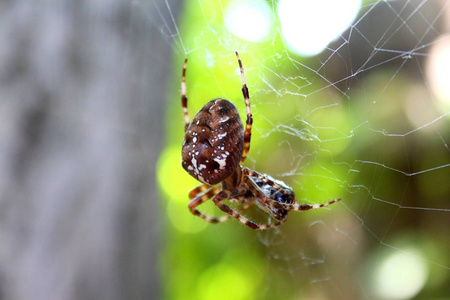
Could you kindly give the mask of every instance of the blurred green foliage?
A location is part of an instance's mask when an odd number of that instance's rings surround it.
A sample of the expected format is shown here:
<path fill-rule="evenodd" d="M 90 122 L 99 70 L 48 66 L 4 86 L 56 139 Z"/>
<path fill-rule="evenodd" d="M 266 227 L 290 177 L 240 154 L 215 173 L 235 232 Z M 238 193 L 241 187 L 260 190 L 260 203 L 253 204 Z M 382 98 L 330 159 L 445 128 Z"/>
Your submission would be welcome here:
<path fill-rule="evenodd" d="M 400 69 L 388 65 L 367 73 L 346 91 L 319 76 L 323 69 L 315 71 L 304 66 L 317 64 L 318 58 L 295 57 L 287 52 L 280 35 L 267 42 L 248 43 L 230 35 L 223 22 L 223 9 L 229 1 L 186 1 L 184 13 L 179 24 L 183 46 L 189 59 L 186 76 L 189 112 L 191 119 L 207 101 L 219 97 L 233 101 L 245 120 L 245 110 L 237 64 L 233 50 L 239 50 L 250 92 L 254 121 L 250 154 L 246 166 L 281 179 L 293 187 L 300 202 L 318 204 L 340 196 L 344 201 L 327 209 L 301 213 L 291 213 L 288 222 L 280 228 L 266 232 L 255 232 L 232 220 L 218 225 L 209 224 L 191 214 L 187 208 L 188 192 L 199 184 L 181 168 L 181 144 L 184 132 L 179 89 L 184 53 L 175 56 L 175 69 L 167 121 L 167 143 L 157 166 L 158 178 L 166 220 L 160 264 L 167 299 L 289 299 L 320 298 L 352 299 L 376 297 L 376 272 L 379 265 L 391 254 L 406 253 L 424 263 L 433 280 L 428 280 L 421 295 L 446 295 L 449 281 L 449 231 L 448 212 L 432 208 L 448 208 L 450 190 L 448 149 L 436 135 L 437 130 L 449 142 L 449 126 L 430 126 L 422 130 L 410 121 L 405 108 L 417 89 L 431 97 L 424 83 Z M 209 202 L 200 207 L 210 215 L 220 215 L 220 211 Z M 435 171 L 417 174 L 418 170 L 428 170 L 437 167 Z M 330 64 L 325 66 L 332 69 L 339 66 Z M 263 213 L 258 217 L 266 221 Z"/>

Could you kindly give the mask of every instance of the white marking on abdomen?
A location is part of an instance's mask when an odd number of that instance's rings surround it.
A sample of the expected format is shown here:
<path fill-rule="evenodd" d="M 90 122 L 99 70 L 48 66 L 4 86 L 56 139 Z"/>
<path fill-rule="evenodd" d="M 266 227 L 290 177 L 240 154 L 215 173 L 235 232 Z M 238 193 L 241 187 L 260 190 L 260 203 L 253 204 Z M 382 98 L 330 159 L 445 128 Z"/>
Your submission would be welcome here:
<path fill-rule="evenodd" d="M 227 132 L 226 132 L 222 134 L 218 134 L 217 137 L 219 139 L 221 139 L 225 137 L 226 135 L 227 137 Z"/>
<path fill-rule="evenodd" d="M 217 122 L 222 123 L 228 121 L 230 117 L 228 116 L 226 116 L 222 118 Z"/>
<path fill-rule="evenodd" d="M 222 159 L 216 158 L 214 158 L 214 162 L 215 160 L 219 165 L 219 169 L 223 170 L 224 168 L 225 170 L 226 162 L 226 157 Z"/>

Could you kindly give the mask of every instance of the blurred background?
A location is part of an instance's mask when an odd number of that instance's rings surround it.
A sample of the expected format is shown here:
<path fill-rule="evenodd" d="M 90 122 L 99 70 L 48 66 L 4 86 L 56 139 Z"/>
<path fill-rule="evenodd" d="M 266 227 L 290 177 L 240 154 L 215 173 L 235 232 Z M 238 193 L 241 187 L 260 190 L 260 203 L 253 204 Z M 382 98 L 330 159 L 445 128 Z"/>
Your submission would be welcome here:
<path fill-rule="evenodd" d="M 446 1 L 300 1 L 284 0 L 158 1 L 119 3 L 64 2 L 39 4 L 23 2 L 0 3 L 0 175 L 0 299 L 375 299 L 445 299 L 450 297 L 450 69 L 450 3 Z M 183 60 L 189 58 L 186 77 L 189 114 L 191 118 L 210 100 L 219 97 L 233 101 L 245 121 L 245 108 L 235 50 L 239 51 L 249 89 L 254 120 L 250 152 L 245 166 L 286 182 L 293 188 L 300 203 L 316 204 L 342 197 L 342 201 L 329 207 L 307 212 L 290 212 L 287 223 L 272 230 L 257 232 L 233 220 L 212 225 L 191 214 L 187 208 L 189 191 L 200 184 L 181 168 L 181 144 L 185 133 L 180 100 L 180 83 Z M 247 215 L 260 224 L 274 221 L 257 209 L 250 209 Z M 209 201 L 198 208 L 209 215 L 222 216 L 222 212 Z"/>

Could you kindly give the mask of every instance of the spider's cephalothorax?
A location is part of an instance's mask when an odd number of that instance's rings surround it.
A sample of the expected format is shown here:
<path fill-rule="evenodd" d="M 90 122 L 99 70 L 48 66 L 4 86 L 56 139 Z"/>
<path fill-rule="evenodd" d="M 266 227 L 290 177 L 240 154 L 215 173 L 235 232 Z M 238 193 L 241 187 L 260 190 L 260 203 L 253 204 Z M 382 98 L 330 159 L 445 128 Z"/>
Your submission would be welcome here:
<path fill-rule="evenodd" d="M 289 205 L 295 203 L 295 195 L 292 189 L 283 182 L 275 179 L 270 176 L 266 174 L 260 174 L 254 171 L 250 171 L 246 168 L 245 172 L 247 176 L 247 184 L 252 185 L 254 189 L 274 202 L 267 206 L 265 202 L 261 201 L 259 197 L 255 197 L 256 204 L 263 210 L 267 212 L 274 218 L 278 220 L 281 220 L 286 217 L 288 211 L 284 205 L 285 204 Z"/>
<path fill-rule="evenodd" d="M 190 122 L 188 113 L 185 78 L 187 63 L 186 58 L 183 68 L 181 84 L 181 97 L 185 126 L 185 135 L 182 150 L 182 166 L 190 175 L 203 183 L 189 193 L 190 202 L 188 206 L 191 212 L 209 222 L 214 223 L 222 222 L 231 217 L 254 229 L 262 230 L 272 228 L 284 223 L 288 212 L 321 208 L 333 204 L 341 199 L 337 199 L 321 204 L 310 205 L 304 204 L 298 204 L 292 189 L 283 182 L 275 179 L 268 175 L 256 172 L 242 166 L 246 158 L 250 148 L 252 117 L 249 94 L 241 61 L 237 52 L 236 53 L 241 75 L 242 91 L 245 102 L 247 116 L 244 130 L 238 111 L 234 105 L 227 100 L 219 98 L 208 102 Z M 270 214 L 277 222 L 270 224 L 260 225 L 252 222 L 240 213 L 255 203 L 261 209 Z M 212 217 L 199 211 L 196 207 L 212 198 L 216 205 L 228 215 L 218 218 Z M 237 211 L 224 204 L 224 200 L 243 204 Z"/>

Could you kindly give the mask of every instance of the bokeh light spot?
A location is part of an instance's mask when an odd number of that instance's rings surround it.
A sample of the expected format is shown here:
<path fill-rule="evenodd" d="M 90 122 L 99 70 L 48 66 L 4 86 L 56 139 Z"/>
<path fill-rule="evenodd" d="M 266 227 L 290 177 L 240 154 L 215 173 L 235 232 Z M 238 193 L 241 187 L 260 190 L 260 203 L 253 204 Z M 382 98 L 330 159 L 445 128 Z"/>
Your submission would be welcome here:
<path fill-rule="evenodd" d="M 172 225 L 178 230 L 185 233 L 196 233 L 206 228 L 207 223 L 201 219 L 191 214 L 187 207 L 189 199 L 188 196 L 188 192 L 199 184 L 196 180 L 192 178 L 182 169 L 180 161 L 181 159 L 181 152 L 179 147 L 172 146 L 165 149 L 158 160 L 157 169 L 157 179 L 159 187 L 165 195 L 164 199 L 167 199 L 167 210 L 168 218 Z M 176 178 L 176 184 L 173 183 Z"/>
<path fill-rule="evenodd" d="M 426 264 L 420 258 L 410 254 L 402 252 L 397 252 L 385 258 L 381 263 L 375 275 L 376 289 L 376 293 L 381 297 L 385 299 L 410 299 L 419 293 L 426 283 L 428 276 L 428 269 Z"/>
<path fill-rule="evenodd" d="M 427 75 L 430 86 L 434 94 L 438 99 L 437 105 L 447 112 L 450 107 L 450 86 L 449 82 L 450 74 L 450 37 L 446 37 L 448 38 L 443 38 L 433 45 L 427 63 Z"/>
<path fill-rule="evenodd" d="M 186 233 L 196 233 L 204 230 L 209 223 L 206 222 L 200 218 L 193 215 L 189 210 L 187 206 L 187 201 L 183 204 L 176 201 L 170 200 L 167 206 L 167 212 L 169 220 L 174 227 L 181 232 Z"/>
<path fill-rule="evenodd" d="M 282 34 L 287 44 L 292 51 L 300 55 L 311 56 L 320 53 L 328 44 L 339 36 L 343 31 L 347 29 L 356 17 L 359 11 L 361 4 L 361 0 L 347 0 L 343 1 L 325 0 L 310 1 L 300 0 L 280 0 L 278 7 L 278 12 L 282 28 Z"/>
<path fill-rule="evenodd" d="M 198 294 L 201 295 L 200 299 L 214 299 L 218 300 L 223 299 L 225 300 L 230 299 L 250 299 L 255 288 L 254 283 L 251 276 L 245 276 L 244 271 L 243 271 L 235 266 L 221 262 L 221 263 L 214 265 L 201 274 L 198 287 Z"/>
<path fill-rule="evenodd" d="M 176 201 L 184 203 L 187 205 L 188 196 L 188 192 L 200 183 L 189 176 L 183 169 L 181 165 L 181 147 L 177 145 L 178 146 L 169 147 L 164 150 L 159 158 L 157 166 L 157 179 L 160 189 L 164 192 L 166 196 Z M 176 189 L 174 185 L 174 179 L 177 179 Z"/>
<path fill-rule="evenodd" d="M 271 11 L 269 6 L 265 1 L 259 0 L 249 0 L 241 1 L 237 0 L 229 4 L 225 13 L 225 20 L 227 28 L 235 35 L 243 39 L 254 42 L 262 41 L 266 39 L 271 30 L 272 25 L 271 18 Z"/>

